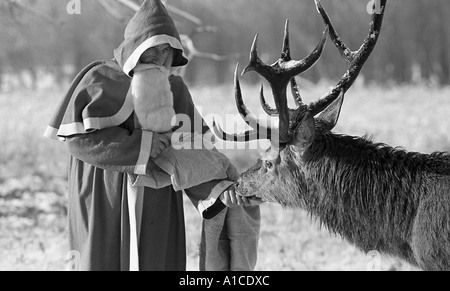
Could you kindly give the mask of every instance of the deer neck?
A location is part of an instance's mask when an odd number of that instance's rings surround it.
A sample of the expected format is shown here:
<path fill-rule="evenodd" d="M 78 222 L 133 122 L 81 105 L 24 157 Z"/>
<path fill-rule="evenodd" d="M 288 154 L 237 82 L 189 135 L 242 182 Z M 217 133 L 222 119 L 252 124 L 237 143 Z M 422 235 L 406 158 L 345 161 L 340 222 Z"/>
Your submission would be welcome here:
<path fill-rule="evenodd" d="M 307 193 L 304 204 L 311 213 L 319 218 L 320 222 L 332 231 L 345 237 L 367 251 L 375 249 L 374 244 L 382 244 L 386 237 L 407 242 L 411 236 L 412 223 L 416 214 L 419 199 L 422 194 L 423 175 L 419 161 L 423 158 L 420 154 L 409 153 L 383 145 L 374 143 L 363 138 L 337 135 L 328 133 L 318 137 L 308 151 L 304 153 Z"/>

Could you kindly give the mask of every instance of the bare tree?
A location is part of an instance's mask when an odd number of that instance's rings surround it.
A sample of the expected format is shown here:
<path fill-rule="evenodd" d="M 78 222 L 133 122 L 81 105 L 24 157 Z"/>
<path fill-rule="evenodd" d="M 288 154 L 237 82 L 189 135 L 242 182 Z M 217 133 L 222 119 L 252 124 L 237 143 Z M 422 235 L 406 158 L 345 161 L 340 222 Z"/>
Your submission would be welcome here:
<path fill-rule="evenodd" d="M 25 5 L 20 2 L 16 0 L 6 0 L 6 2 L 11 13 L 11 16 L 14 17 L 14 11 L 15 9 L 24 11 L 29 14 L 45 22 L 54 26 L 56 26 L 61 25 L 61 21 L 53 18 L 40 11 L 29 6 Z"/>

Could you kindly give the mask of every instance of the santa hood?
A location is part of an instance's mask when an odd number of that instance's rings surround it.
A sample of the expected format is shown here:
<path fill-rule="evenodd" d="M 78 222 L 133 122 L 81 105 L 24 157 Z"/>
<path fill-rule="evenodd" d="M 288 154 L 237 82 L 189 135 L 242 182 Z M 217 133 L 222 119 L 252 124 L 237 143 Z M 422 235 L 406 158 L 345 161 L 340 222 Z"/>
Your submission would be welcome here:
<path fill-rule="evenodd" d="M 130 87 L 132 71 L 138 63 L 140 57 L 145 50 L 156 45 L 168 43 L 176 50 L 172 66 L 177 67 L 186 65 L 188 61 L 183 52 L 179 36 L 172 20 L 159 0 L 149 0 L 144 2 L 137 14 L 130 20 L 125 32 L 125 40 L 115 51 L 115 60 L 99 61 L 90 64 L 79 73 L 70 86 L 69 90 L 58 106 L 48 126 L 44 135 L 51 138 L 63 140 L 70 136 L 89 133 L 98 130 L 119 125 L 126 121 L 133 113 L 134 107 Z"/>
<path fill-rule="evenodd" d="M 125 74 L 131 77 L 133 69 L 135 68 L 142 54 L 149 48 L 162 44 L 169 44 L 174 50 L 174 57 L 172 67 L 179 67 L 184 66 L 189 62 L 184 52 L 178 32 L 172 19 L 169 15 L 166 9 L 160 0 L 146 0 L 142 5 L 139 10 L 130 21 L 126 28 L 124 35 L 124 41 L 114 52 L 115 59 L 121 67 Z"/>

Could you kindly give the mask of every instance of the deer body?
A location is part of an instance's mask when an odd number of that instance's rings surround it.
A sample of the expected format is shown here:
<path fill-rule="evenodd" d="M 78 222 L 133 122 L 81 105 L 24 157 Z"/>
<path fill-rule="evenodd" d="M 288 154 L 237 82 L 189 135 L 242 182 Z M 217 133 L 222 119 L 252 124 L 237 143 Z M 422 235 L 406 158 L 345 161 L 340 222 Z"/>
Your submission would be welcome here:
<path fill-rule="evenodd" d="M 450 155 L 442 153 L 428 154 L 409 152 L 382 144 L 374 143 L 364 138 L 340 135 L 319 131 L 311 145 L 302 152 L 298 152 L 296 146 L 288 146 L 279 153 L 277 170 L 271 170 L 267 162 L 270 158 L 260 161 L 240 177 L 235 186 L 243 196 L 256 196 L 268 202 L 275 202 L 287 207 L 305 209 L 330 231 L 341 236 L 364 252 L 375 250 L 385 254 L 397 257 L 425 270 L 450 270 Z"/>
<path fill-rule="evenodd" d="M 331 231 L 340 235 L 366 253 L 373 250 L 398 257 L 414 265 L 427 270 L 435 270 L 450 269 L 450 156 L 443 154 L 427 155 L 407 152 L 384 145 L 376 144 L 364 139 L 327 133 L 323 135 L 318 135 L 313 143 L 303 154 L 302 158 L 298 159 L 299 153 L 287 149 L 291 168 L 286 169 L 293 177 L 284 176 L 286 180 L 291 179 L 297 183 L 277 183 L 272 191 L 267 191 L 261 196 L 266 200 L 275 200 L 283 205 L 304 208 L 319 219 L 321 223 Z M 286 188 L 276 193 L 282 184 Z"/>
<path fill-rule="evenodd" d="M 354 82 L 374 48 L 380 35 L 387 0 L 380 0 L 380 13 L 373 13 L 368 36 L 359 50 L 355 52 L 348 49 L 339 37 L 319 0 L 315 0 L 317 9 L 326 24 L 324 36 L 314 52 L 302 61 L 291 61 L 287 21 L 281 59 L 271 66 L 264 64 L 258 57 L 255 37 L 250 56 L 250 64 L 243 72 L 254 70 L 271 83 L 276 109 L 270 107 L 265 101 L 263 91 L 260 98 L 263 109 L 270 115 L 279 117 L 280 124 L 278 128 L 265 128 L 258 123 L 244 105 L 237 75 L 235 75 L 236 101 L 239 112 L 252 130 L 239 134 L 228 134 L 215 124 L 214 129 L 217 137 L 230 141 L 246 141 L 256 139 L 271 139 L 272 146 L 265 156 L 239 178 L 235 185 L 237 192 L 246 197 L 279 203 L 284 206 L 304 208 L 332 232 L 337 233 L 366 253 L 373 250 L 400 258 L 425 270 L 450 270 L 450 154 L 439 153 L 431 155 L 409 152 L 382 144 L 374 143 L 364 138 L 333 134 L 332 130 L 338 121 L 345 94 Z M 304 105 L 294 77 L 311 67 L 320 58 L 328 32 L 333 42 L 348 65 L 347 70 L 335 87 L 318 101 Z M 297 109 L 288 109 L 286 89 L 290 81 Z"/>

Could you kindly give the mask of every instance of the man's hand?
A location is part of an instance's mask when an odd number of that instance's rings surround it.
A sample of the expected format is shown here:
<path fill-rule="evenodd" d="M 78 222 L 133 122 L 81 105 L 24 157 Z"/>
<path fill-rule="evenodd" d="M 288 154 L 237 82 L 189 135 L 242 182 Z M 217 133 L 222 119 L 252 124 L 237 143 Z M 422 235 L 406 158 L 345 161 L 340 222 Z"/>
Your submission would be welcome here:
<path fill-rule="evenodd" d="M 244 197 L 238 194 L 235 189 L 234 185 L 226 190 L 221 194 L 219 198 L 223 204 L 230 208 L 239 207 L 250 207 L 257 206 L 263 204 L 263 200 L 256 198 L 250 198 Z"/>
<path fill-rule="evenodd" d="M 167 135 L 161 134 L 155 132 L 153 135 L 153 138 L 151 152 L 151 158 L 155 159 L 156 158 L 160 155 L 163 150 L 170 146 L 170 139 Z"/>

